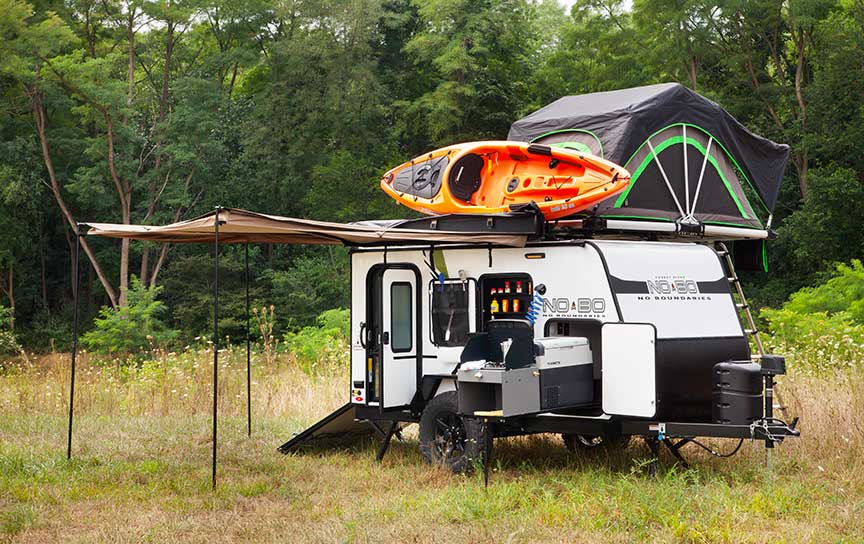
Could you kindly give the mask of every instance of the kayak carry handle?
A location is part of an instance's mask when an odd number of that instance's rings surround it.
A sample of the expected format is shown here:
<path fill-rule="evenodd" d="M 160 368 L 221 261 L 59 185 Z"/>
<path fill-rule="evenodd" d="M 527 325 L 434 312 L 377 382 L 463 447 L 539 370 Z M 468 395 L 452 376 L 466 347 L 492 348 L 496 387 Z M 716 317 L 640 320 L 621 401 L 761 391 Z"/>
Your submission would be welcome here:
<path fill-rule="evenodd" d="M 548 156 L 552 156 L 552 150 L 550 146 L 543 145 L 537 144 L 531 144 L 526 148 L 529 153 Z"/>

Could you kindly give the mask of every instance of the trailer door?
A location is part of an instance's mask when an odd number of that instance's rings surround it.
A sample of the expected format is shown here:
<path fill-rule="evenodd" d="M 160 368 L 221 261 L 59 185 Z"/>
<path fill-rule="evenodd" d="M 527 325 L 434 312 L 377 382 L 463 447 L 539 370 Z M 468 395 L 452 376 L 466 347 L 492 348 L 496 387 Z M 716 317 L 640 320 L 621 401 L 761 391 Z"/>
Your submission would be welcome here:
<path fill-rule="evenodd" d="M 381 367 L 380 371 L 381 391 L 380 406 L 384 409 L 402 408 L 410 404 L 418 388 L 421 366 L 421 352 L 419 328 L 421 299 L 419 295 L 419 273 L 415 267 L 398 267 L 398 265 L 390 265 L 381 273 L 380 305 L 381 332 L 380 339 Z"/>

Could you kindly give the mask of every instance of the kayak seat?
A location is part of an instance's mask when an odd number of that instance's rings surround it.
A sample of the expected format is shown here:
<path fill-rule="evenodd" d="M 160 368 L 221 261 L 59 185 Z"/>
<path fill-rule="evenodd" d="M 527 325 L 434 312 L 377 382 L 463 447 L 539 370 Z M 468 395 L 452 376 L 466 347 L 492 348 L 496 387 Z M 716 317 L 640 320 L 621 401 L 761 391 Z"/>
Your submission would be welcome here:
<path fill-rule="evenodd" d="M 450 170 L 448 182 L 448 186 L 452 195 L 456 198 L 463 201 L 468 202 L 476 191 L 480 188 L 482 180 L 482 173 L 485 163 L 484 158 L 477 154 L 469 153 L 462 157 L 454 163 Z"/>

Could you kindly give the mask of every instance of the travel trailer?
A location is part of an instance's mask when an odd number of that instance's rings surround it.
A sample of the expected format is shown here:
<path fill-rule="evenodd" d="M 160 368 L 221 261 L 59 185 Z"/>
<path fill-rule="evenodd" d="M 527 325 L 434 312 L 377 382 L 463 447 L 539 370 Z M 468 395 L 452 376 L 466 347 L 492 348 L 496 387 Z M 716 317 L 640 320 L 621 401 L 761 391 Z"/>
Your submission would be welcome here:
<path fill-rule="evenodd" d="M 522 247 L 476 243 L 357 244 L 351 251 L 351 357 L 350 402 L 281 447 L 287 453 L 306 443 L 375 428 L 384 438 L 379 456 L 383 455 L 392 436 L 406 423 L 419 423 L 420 448 L 426 458 L 462 471 L 490 450 L 494 436 L 548 432 L 561 433 L 570 447 L 590 447 L 635 435 L 645 437 L 653 451 L 663 443 L 680 459 L 679 448 L 700 436 L 763 439 L 769 448 L 798 430 L 774 417 L 773 380 L 786 371 L 783 357 L 765 354 L 733 264 L 765 265 L 764 241 L 773 236 L 769 225 L 790 150 L 750 132 L 715 103 L 676 83 L 562 98 L 512 124 L 508 141 L 532 143 L 527 149 L 539 156 L 559 148 L 601 156 L 623 166 L 631 175 L 629 186 L 617 195 L 570 217 L 551 221 L 523 205 L 510 214 L 445 216 L 377 225 L 396 233 L 401 228 L 528 236 Z M 411 175 L 426 176 L 420 168 L 407 170 Z M 404 179 L 410 187 L 425 180 Z"/>
<path fill-rule="evenodd" d="M 561 433 L 569 448 L 590 447 L 634 435 L 647 438 L 652 448 L 665 443 L 677 454 L 682 443 L 669 440 L 708 436 L 764 440 L 769 446 L 798 431 L 773 417 L 773 377 L 785 372 L 783 357 L 751 352 L 752 323 L 742 324 L 738 312 L 750 316 L 727 246 L 702 235 L 692 239 L 679 233 L 665 237 L 605 229 L 591 234 L 548 227 L 538 215 L 534 221 L 547 234 L 537 234 L 523 247 L 496 247 L 488 244 L 358 247 L 351 250 L 351 354 L 350 401 L 338 411 L 282 446 L 283 453 L 293 451 L 303 444 L 377 429 L 384 435 L 381 456 L 391 436 L 407 423 L 419 423 L 420 450 L 427 460 L 463 471 L 482 459 L 493 437 L 537 433 Z M 439 216 L 437 227 L 447 231 L 474 230 L 487 219 L 491 230 L 516 231 L 508 221 L 520 221 L 522 229 L 533 228 L 523 213 L 507 216 Z M 437 220 L 424 219 L 407 223 L 415 227 Z"/>

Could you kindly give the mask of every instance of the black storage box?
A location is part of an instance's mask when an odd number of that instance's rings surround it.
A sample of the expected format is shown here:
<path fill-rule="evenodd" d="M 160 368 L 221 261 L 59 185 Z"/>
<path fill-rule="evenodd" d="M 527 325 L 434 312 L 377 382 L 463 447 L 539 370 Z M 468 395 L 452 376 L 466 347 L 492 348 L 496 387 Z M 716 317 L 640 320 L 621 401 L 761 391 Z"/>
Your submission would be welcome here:
<path fill-rule="evenodd" d="M 573 365 L 560 368 L 540 369 L 541 409 L 546 410 L 590 404 L 593 400 L 594 386 L 592 365 Z"/>
<path fill-rule="evenodd" d="M 714 423 L 740 425 L 748 425 L 762 417 L 762 374 L 760 365 L 750 362 L 739 362 L 732 361 L 715 364 L 713 368 L 713 392 L 712 419 Z"/>

